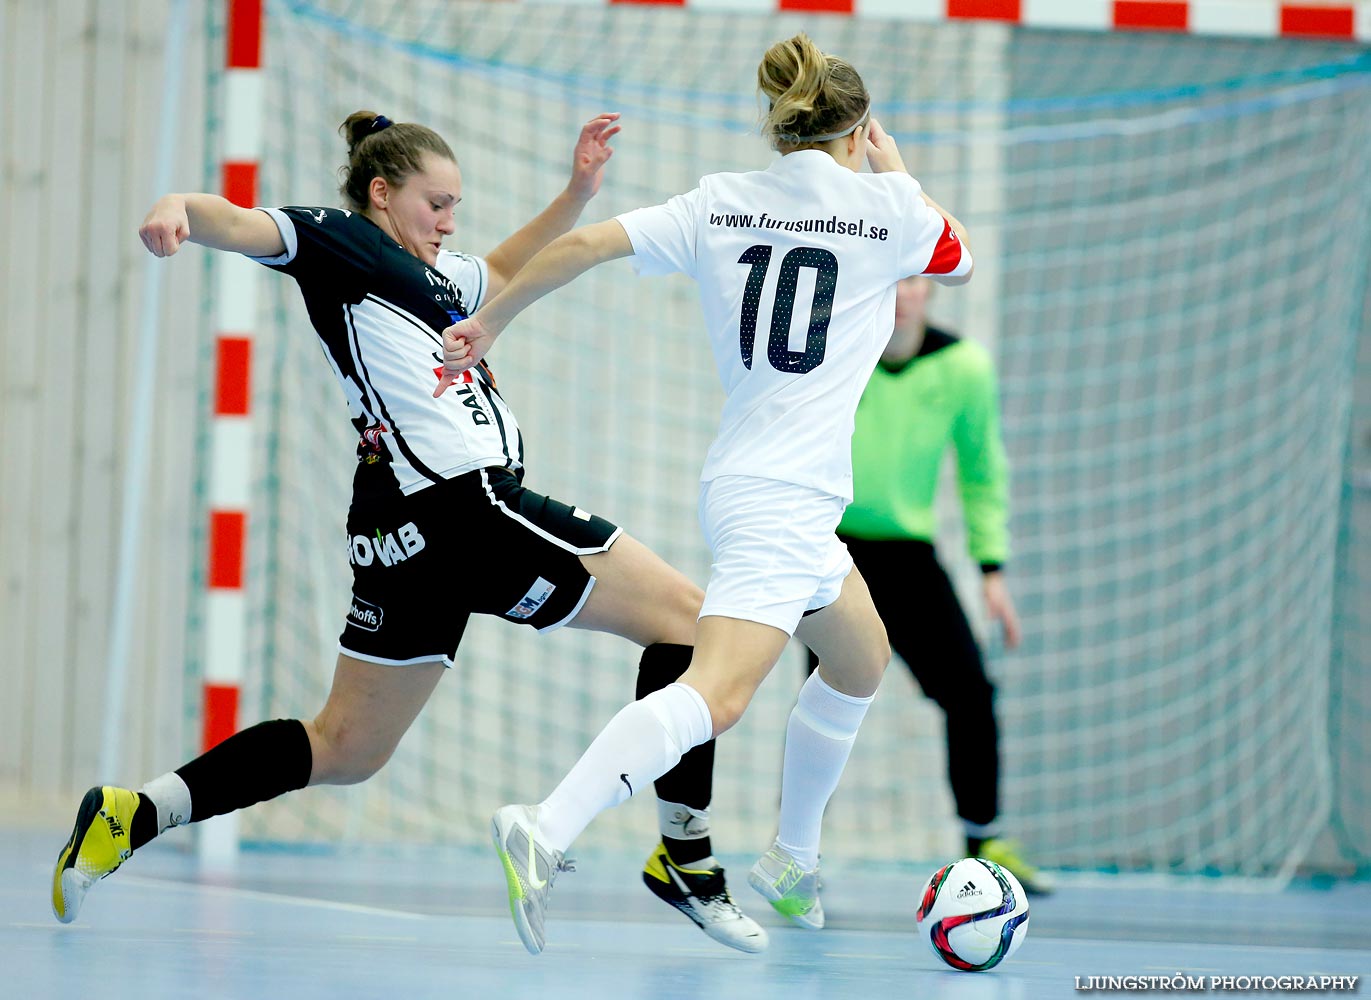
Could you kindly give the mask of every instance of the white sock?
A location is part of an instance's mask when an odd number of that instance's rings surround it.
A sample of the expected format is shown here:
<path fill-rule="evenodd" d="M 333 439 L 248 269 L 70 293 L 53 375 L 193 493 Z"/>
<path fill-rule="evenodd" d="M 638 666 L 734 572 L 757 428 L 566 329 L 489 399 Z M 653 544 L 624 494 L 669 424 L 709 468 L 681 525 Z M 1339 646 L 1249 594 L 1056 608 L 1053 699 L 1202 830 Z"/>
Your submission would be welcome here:
<path fill-rule="evenodd" d="M 157 827 L 159 835 L 171 827 L 187 824 L 191 819 L 191 798 L 189 790 L 184 781 L 176 772 L 172 771 L 149 781 L 140 790 L 155 806 L 157 814 Z"/>
<path fill-rule="evenodd" d="M 858 698 L 838 692 L 823 681 L 815 670 L 803 686 L 788 723 L 785 746 L 780 820 L 777 845 L 788 852 L 808 871 L 817 867 L 823 813 L 846 765 L 857 731 L 874 697 Z"/>
<path fill-rule="evenodd" d="M 677 682 L 625 706 L 614 716 L 539 809 L 538 827 L 544 843 L 556 850 L 565 851 L 599 812 L 622 802 L 676 765 L 687 751 L 710 740 L 713 726 L 707 703 L 695 689 Z"/>

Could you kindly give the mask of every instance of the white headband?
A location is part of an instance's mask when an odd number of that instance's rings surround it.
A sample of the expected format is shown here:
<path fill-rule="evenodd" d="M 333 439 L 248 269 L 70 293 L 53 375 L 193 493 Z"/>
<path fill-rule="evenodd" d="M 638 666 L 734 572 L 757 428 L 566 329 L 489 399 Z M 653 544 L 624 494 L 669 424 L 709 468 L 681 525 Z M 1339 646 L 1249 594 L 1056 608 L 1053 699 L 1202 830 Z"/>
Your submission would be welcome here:
<path fill-rule="evenodd" d="M 829 141 L 849 135 L 868 122 L 870 115 L 870 104 L 859 118 L 850 126 L 843 130 L 814 136 L 799 136 L 791 133 L 777 132 L 776 137 L 782 141 L 791 144 L 816 143 Z"/>

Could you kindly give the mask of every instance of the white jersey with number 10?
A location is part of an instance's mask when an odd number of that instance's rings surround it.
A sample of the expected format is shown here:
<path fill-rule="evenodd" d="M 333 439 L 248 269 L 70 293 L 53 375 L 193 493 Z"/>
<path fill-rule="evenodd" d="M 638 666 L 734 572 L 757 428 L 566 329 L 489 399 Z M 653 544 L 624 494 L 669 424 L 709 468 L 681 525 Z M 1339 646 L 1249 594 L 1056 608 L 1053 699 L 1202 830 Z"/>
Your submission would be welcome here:
<path fill-rule="evenodd" d="M 916 274 L 963 275 L 971 268 L 971 257 L 941 215 L 924 203 L 919 183 L 903 171 L 861 175 L 842 166 L 824 151 L 802 150 L 781 157 L 764 171 L 707 175 L 694 191 L 618 217 L 633 244 L 635 269 L 642 275 L 682 272 L 696 279 L 718 371 L 727 395 L 719 430 L 701 473 L 702 482 L 730 474 L 766 478 L 807 486 L 851 500 L 852 483 L 850 444 L 856 405 L 894 325 L 894 283 Z"/>

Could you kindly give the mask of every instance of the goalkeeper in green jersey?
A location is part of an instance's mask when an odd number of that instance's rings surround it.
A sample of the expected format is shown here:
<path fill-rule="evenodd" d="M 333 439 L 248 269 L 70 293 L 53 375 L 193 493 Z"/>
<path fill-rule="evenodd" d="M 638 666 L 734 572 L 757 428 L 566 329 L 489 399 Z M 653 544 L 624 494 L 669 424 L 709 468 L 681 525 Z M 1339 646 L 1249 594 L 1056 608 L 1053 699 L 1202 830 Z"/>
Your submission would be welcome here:
<path fill-rule="evenodd" d="M 922 689 L 945 712 L 950 781 L 958 813 L 964 825 L 968 854 L 993 860 L 1012 871 L 1030 894 L 1050 892 L 1046 878 L 1023 859 L 1017 845 L 1003 838 L 998 827 L 999 747 L 991 684 L 978 645 L 947 575 L 934 554 L 935 502 L 941 463 L 949 442 L 956 453 L 958 483 L 972 558 L 980 564 L 986 611 L 1003 626 L 1005 645 L 1012 650 L 1020 641 L 1020 625 L 1002 571 L 1008 555 L 1007 463 L 1000 433 L 993 360 L 982 346 L 925 324 L 925 307 L 932 285 L 922 277 L 899 282 L 893 334 L 860 400 L 853 439 L 854 502 L 847 507 L 838 530 L 867 583 L 894 650 L 909 667 Z M 808 667 L 813 672 L 818 660 L 811 652 Z"/>

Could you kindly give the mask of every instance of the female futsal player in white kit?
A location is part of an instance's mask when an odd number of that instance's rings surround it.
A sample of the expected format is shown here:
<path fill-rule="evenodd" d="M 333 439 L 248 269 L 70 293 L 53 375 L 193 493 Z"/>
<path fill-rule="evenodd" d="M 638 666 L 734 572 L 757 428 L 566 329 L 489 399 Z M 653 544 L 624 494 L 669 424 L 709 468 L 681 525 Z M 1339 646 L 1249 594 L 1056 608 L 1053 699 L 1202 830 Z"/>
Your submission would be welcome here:
<path fill-rule="evenodd" d="M 677 682 L 625 707 L 611 720 L 551 795 L 538 805 L 505 805 L 493 817 L 493 833 L 508 882 L 512 915 L 527 950 L 542 951 L 547 897 L 570 844 L 599 812 L 623 801 L 673 766 L 685 752 L 734 726 L 793 633 L 817 654 L 821 663 L 802 688 L 787 728 L 778 837 L 750 872 L 749 883 L 792 921 L 815 930 L 824 924 L 817 879 L 821 819 L 890 656 L 886 634 L 863 581 L 834 531 L 852 494 L 850 445 L 856 405 L 892 330 L 896 281 L 920 273 L 950 285 L 968 281 L 973 267 L 964 229 L 908 175 L 893 140 L 870 115 L 870 98 L 856 70 L 799 35 L 770 47 L 758 68 L 759 87 L 770 103 L 764 132 L 781 155 L 764 171 L 708 175 L 688 194 L 565 234 L 538 253 L 501 292 L 470 318 L 447 329 L 439 395 L 482 357 L 520 310 L 598 263 L 628 255 L 641 275 L 683 272 L 696 280 L 715 361 L 727 395 L 720 428 L 701 473 L 700 520 L 714 557 L 691 665 Z M 874 172 L 858 173 L 864 158 Z"/>

